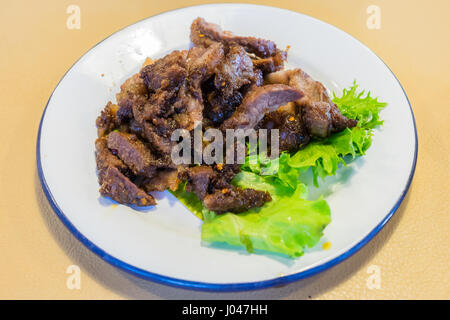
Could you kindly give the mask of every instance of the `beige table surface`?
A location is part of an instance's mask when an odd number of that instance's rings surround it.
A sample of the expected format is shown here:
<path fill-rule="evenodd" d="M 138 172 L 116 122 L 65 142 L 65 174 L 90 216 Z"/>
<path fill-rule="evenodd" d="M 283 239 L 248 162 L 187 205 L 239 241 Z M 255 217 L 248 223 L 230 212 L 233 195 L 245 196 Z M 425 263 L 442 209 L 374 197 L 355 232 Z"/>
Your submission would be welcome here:
<path fill-rule="evenodd" d="M 346 298 L 361 299 L 384 298 L 450 298 L 449 146 L 450 70 L 450 0 L 415 1 L 411 0 L 315 0 L 251 1 L 257 3 L 281 7 L 307 14 L 337 26 L 363 42 L 385 61 L 398 77 L 410 99 L 416 117 L 419 139 L 419 153 L 416 173 L 408 195 L 390 222 L 372 241 L 352 257 L 329 270 L 305 280 L 281 287 L 251 292 L 214 294 L 173 288 L 140 280 L 110 266 L 79 243 L 65 228 L 52 211 L 42 191 L 36 171 L 35 145 L 40 117 L 51 92 L 65 72 L 81 55 L 98 42 L 119 29 L 146 17 L 165 11 L 209 1 L 99 0 L 94 1 L 66 0 L 15 1 L 0 0 L 0 108 L 1 130 L 0 163 L 0 298 L 120 299 L 124 298 L 171 299 L 227 298 L 252 299 L 333 299 Z M 67 6 L 77 4 L 81 10 L 81 30 L 70 30 L 66 28 Z M 378 5 L 381 11 L 381 29 L 371 30 L 366 27 L 367 9 L 371 5 Z M 68 275 L 66 271 L 69 265 L 78 265 L 81 270 L 81 289 L 69 290 L 66 285 Z M 367 285 L 371 265 L 380 271 L 381 286 L 371 290 Z"/>

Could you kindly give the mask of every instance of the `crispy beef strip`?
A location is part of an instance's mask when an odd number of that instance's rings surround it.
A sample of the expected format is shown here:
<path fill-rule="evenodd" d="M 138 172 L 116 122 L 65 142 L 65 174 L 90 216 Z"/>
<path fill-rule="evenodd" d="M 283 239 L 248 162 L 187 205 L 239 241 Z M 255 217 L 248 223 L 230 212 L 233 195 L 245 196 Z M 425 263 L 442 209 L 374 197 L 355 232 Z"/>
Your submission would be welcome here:
<path fill-rule="evenodd" d="M 206 208 L 219 214 L 227 212 L 231 212 L 238 213 L 243 212 L 255 207 L 262 207 L 264 203 L 272 200 L 268 192 L 251 189 L 242 189 L 231 185 L 231 181 L 235 174 L 239 171 L 239 167 L 235 165 L 230 165 L 218 166 L 216 165 L 214 169 L 210 166 L 203 165 L 189 168 L 186 172 L 187 178 L 186 191 L 195 193 L 200 200 L 202 201 Z"/>
<path fill-rule="evenodd" d="M 180 128 L 183 128 L 189 131 L 195 128 L 198 124 L 202 123 L 203 117 L 203 112 L 204 106 L 202 97 L 200 89 L 193 88 L 189 89 L 186 84 L 179 90 L 178 100 L 175 102 L 174 107 L 179 108 L 185 112 L 180 112 L 175 115 L 175 119 L 178 115 L 179 119 L 177 119 Z"/>
<path fill-rule="evenodd" d="M 96 159 L 98 172 L 99 183 L 101 187 L 99 191 L 102 196 L 109 197 L 120 203 L 129 204 L 134 204 L 138 206 L 142 206 L 155 205 L 156 203 L 153 197 L 142 190 L 131 181 L 125 174 L 131 175 L 131 170 L 126 166 L 124 162 L 114 155 L 107 147 L 107 140 L 104 136 L 96 140 Z"/>
<path fill-rule="evenodd" d="M 222 61 L 225 55 L 224 48 L 222 44 L 218 42 L 213 42 L 210 46 L 206 47 L 200 46 L 195 46 L 190 49 L 187 56 L 187 67 L 191 86 L 198 90 L 203 82 L 205 81 L 213 75 L 215 71 L 217 66 L 222 63 Z"/>
<path fill-rule="evenodd" d="M 233 95 L 235 91 L 239 89 L 243 86 L 252 83 L 255 79 L 255 75 L 252 61 L 241 46 L 232 45 L 230 48 L 225 58 L 217 67 L 215 73 L 214 84 L 217 90 L 219 90 L 222 96 L 229 97 Z"/>
<path fill-rule="evenodd" d="M 137 96 L 131 101 L 133 117 L 135 121 L 133 124 L 133 131 L 140 126 L 141 135 L 160 153 L 169 155 L 175 143 L 170 138 L 174 130 L 181 128 L 192 129 L 191 118 L 201 117 L 202 113 L 202 106 L 198 103 L 197 99 L 192 97 L 189 93 L 186 84 L 188 74 L 186 61 L 188 53 L 187 51 L 175 51 L 145 67 L 140 71 L 140 76 L 149 93 L 148 96 L 143 95 Z"/>
<path fill-rule="evenodd" d="M 168 91 L 175 89 L 181 85 L 187 75 L 186 66 L 187 51 L 180 51 L 176 50 L 162 58 L 157 60 L 153 63 L 144 67 L 140 72 L 140 76 L 150 92 L 155 92 L 159 89 L 164 89 Z"/>
<path fill-rule="evenodd" d="M 273 56 L 265 58 L 259 58 L 253 59 L 253 63 L 254 67 L 260 70 L 265 74 L 272 73 L 280 70 L 284 68 L 284 63 L 287 59 L 287 52 L 285 51 L 277 50 L 277 51 Z"/>
<path fill-rule="evenodd" d="M 114 131 L 109 134 L 107 138 L 108 148 L 115 151 L 120 159 L 132 170 L 135 175 L 142 175 L 146 177 L 152 177 L 154 174 L 157 168 L 163 168 L 170 167 L 172 164 L 167 159 L 155 156 L 145 145 L 142 141 L 140 141 L 136 135 L 132 134 Z"/>
<path fill-rule="evenodd" d="M 272 199 L 269 193 L 265 191 L 260 191 L 252 189 L 244 189 L 233 187 L 228 189 L 216 190 L 211 194 L 207 194 L 203 200 L 203 202 L 206 208 L 219 214 L 227 212 L 239 213 L 247 211 L 252 208 L 264 206 L 263 205 L 267 202 L 271 201 Z"/>
<path fill-rule="evenodd" d="M 220 42 L 226 45 L 225 49 L 226 51 L 237 45 L 243 47 L 252 57 L 254 67 L 264 73 L 264 74 L 277 71 L 282 69 L 287 58 L 287 51 L 284 51 L 277 49 L 276 45 L 273 41 L 252 37 L 247 37 L 237 36 L 228 31 L 224 31 L 216 24 L 206 22 L 203 18 L 197 18 L 192 24 L 190 37 L 192 42 L 197 46 L 201 46 L 208 47 L 212 45 L 216 42 Z"/>
<path fill-rule="evenodd" d="M 140 97 L 147 97 L 148 93 L 148 90 L 138 72 L 137 73 L 125 81 L 121 86 L 121 90 L 116 96 L 116 100 L 119 107 L 117 111 L 117 116 L 119 123 L 125 123 L 133 118 L 132 110 L 133 100 Z"/>
<path fill-rule="evenodd" d="M 273 41 L 252 37 L 247 37 L 237 36 L 228 31 L 224 31 L 216 24 L 206 22 L 204 19 L 200 17 L 193 21 L 191 28 L 191 32 L 190 36 L 191 40 L 195 45 L 199 45 L 207 47 L 216 42 L 221 42 L 226 44 L 229 46 L 236 44 L 244 47 L 247 52 L 255 54 L 257 56 L 264 58 L 272 56 L 278 51 L 276 45 Z"/>
<path fill-rule="evenodd" d="M 161 170 L 157 170 L 153 176 L 149 179 L 145 179 L 143 183 L 141 183 L 141 187 L 145 189 L 147 192 L 156 191 L 163 191 L 169 189 L 173 191 L 177 190 L 181 181 L 178 176 L 179 169 L 163 169 Z"/>
<path fill-rule="evenodd" d="M 210 126 L 216 127 L 220 126 L 223 122 L 231 116 L 239 105 L 242 103 L 243 97 L 242 93 L 239 91 L 234 92 L 233 96 L 226 98 L 217 91 L 213 90 L 214 91 L 210 91 L 205 100 L 205 105 L 204 114 L 204 118 L 210 120 L 212 124 Z M 210 125 L 205 125 L 203 126 L 207 127 Z"/>
<path fill-rule="evenodd" d="M 108 102 L 104 109 L 101 112 L 100 116 L 97 117 L 96 122 L 98 137 L 101 137 L 106 135 L 110 132 L 117 128 L 119 125 L 118 118 L 117 120 L 116 114 L 119 107 L 115 105 L 110 102 Z"/>
<path fill-rule="evenodd" d="M 95 140 L 96 154 L 96 159 L 97 169 L 99 173 L 99 182 L 101 183 L 102 177 L 108 167 L 114 167 L 118 168 L 121 172 L 125 173 L 130 171 L 123 161 L 121 160 L 108 149 L 107 142 L 107 137 L 102 137 Z"/>
<path fill-rule="evenodd" d="M 267 129 L 270 135 L 272 129 L 279 129 L 279 152 L 287 151 L 289 152 L 299 150 L 308 144 L 310 140 L 310 137 L 302 120 L 299 114 L 293 114 L 290 112 L 277 110 L 277 111 L 268 113 L 257 125 L 257 129 Z M 268 141 L 272 141 L 269 138 L 268 136 Z"/>
<path fill-rule="evenodd" d="M 156 205 L 155 199 L 144 191 L 136 186 L 132 181 L 120 172 L 118 168 L 114 167 L 108 167 L 104 173 L 102 181 L 100 190 L 100 194 L 103 196 L 109 197 L 116 201 L 120 203 L 127 204 L 132 204 L 138 206 L 143 206 Z"/>
<path fill-rule="evenodd" d="M 332 133 L 341 131 L 348 127 L 350 128 L 356 126 L 358 120 L 349 119 L 342 115 L 339 109 L 331 100 L 325 87 L 318 81 L 313 80 L 307 73 L 300 69 L 281 71 L 267 75 L 266 80 L 270 83 L 278 83 L 287 84 L 293 88 L 300 90 L 303 94 L 302 98 L 297 100 L 296 103 L 301 109 L 301 116 L 311 136 L 322 138 L 329 136 Z"/>
<path fill-rule="evenodd" d="M 203 165 L 199 166 L 192 167 L 187 170 L 187 178 L 186 191 L 195 193 L 200 200 L 203 200 L 206 195 L 211 188 L 211 180 L 215 177 L 216 173 L 210 166 Z"/>
<path fill-rule="evenodd" d="M 241 104 L 243 97 L 243 93 L 239 90 L 248 91 L 246 88 L 253 84 L 262 85 L 262 74 L 253 68 L 253 64 L 243 48 L 234 44 L 228 51 L 225 57 L 215 69 L 214 76 L 202 88 L 205 102 L 204 115 L 207 119 L 211 120 L 213 126 L 219 126 L 225 120 L 230 117 L 235 110 L 237 106 Z"/>
<path fill-rule="evenodd" d="M 299 99 L 303 96 L 300 91 L 282 84 L 273 84 L 260 87 L 256 87 L 247 94 L 242 103 L 236 110 L 231 117 L 224 122 L 223 123 L 220 128 L 223 130 L 228 129 L 253 129 L 256 125 L 264 116 L 268 112 L 274 111 L 280 106 Z"/>

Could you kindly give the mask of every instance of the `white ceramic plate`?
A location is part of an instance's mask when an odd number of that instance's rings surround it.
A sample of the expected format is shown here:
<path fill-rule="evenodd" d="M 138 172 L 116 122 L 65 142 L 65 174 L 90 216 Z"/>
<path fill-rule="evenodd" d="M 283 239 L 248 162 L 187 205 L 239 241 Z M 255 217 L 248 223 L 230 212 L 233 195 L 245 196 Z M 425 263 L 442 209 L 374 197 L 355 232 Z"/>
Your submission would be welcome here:
<path fill-rule="evenodd" d="M 57 215 L 79 240 L 109 263 L 143 278 L 182 287 L 210 290 L 238 290 L 262 288 L 297 280 L 324 270 L 347 258 L 368 242 L 386 223 L 398 207 L 406 193 L 414 173 L 417 150 L 417 140 L 414 118 L 407 98 L 395 76 L 377 56 L 361 43 L 337 28 L 308 16 L 277 8 L 251 5 L 222 4 L 190 7 L 161 14 L 141 21 L 114 34 L 97 45 L 80 58 L 66 74 L 53 92 L 42 117 L 37 144 L 37 158 L 39 175 L 45 192 Z M 332 91 L 339 93 L 356 79 L 359 85 L 390 105 L 380 113 L 385 123 L 374 135 L 373 144 L 364 158 L 360 158 L 322 185 L 321 190 L 312 190 L 314 196 L 324 191 L 332 212 L 332 223 L 326 228 L 323 241 L 299 259 L 293 260 L 274 255 L 249 254 L 242 250 L 208 246 L 200 243 L 201 222 L 168 192 L 155 194 L 159 205 L 149 210 L 137 211 L 127 206 L 111 206 L 112 202 L 99 197 L 94 150 L 96 134 L 95 119 L 109 100 L 114 101 L 121 83 L 138 70 L 146 57 L 158 58 L 175 49 L 187 48 L 189 44 L 189 25 L 198 16 L 242 35 L 252 35 L 273 40 L 282 48 L 290 45 L 288 67 L 298 66 L 323 83 Z M 321 244 L 325 241 L 331 241 L 331 249 L 322 251 Z"/>

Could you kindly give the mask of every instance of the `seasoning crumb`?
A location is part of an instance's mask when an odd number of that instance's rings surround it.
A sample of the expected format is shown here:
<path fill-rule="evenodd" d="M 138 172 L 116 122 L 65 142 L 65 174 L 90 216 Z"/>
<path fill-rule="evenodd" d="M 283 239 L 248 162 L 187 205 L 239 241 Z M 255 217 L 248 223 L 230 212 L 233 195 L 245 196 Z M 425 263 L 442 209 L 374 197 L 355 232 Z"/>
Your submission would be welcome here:
<path fill-rule="evenodd" d="M 147 57 L 142 66 L 142 67 L 146 67 L 145 66 L 153 64 L 153 62 L 154 62 L 151 58 Z"/>
<path fill-rule="evenodd" d="M 323 250 L 329 250 L 331 247 L 331 242 L 324 242 L 322 246 Z"/>
<path fill-rule="evenodd" d="M 292 121 L 296 120 L 295 119 L 294 116 L 292 116 L 287 120 Z"/>
<path fill-rule="evenodd" d="M 229 189 L 225 188 L 221 190 L 222 194 L 225 194 L 229 191 L 227 190 Z"/>
<path fill-rule="evenodd" d="M 218 163 L 220 164 L 216 164 L 218 165 L 216 166 L 219 171 L 221 171 L 223 168 L 223 164 L 222 163 Z"/>

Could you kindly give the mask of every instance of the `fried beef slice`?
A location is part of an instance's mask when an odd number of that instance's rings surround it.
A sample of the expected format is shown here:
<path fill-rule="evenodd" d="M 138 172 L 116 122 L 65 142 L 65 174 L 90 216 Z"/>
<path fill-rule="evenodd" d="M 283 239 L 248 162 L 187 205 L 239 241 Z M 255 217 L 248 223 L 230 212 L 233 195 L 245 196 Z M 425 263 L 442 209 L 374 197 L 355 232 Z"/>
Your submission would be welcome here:
<path fill-rule="evenodd" d="M 225 120 L 230 117 L 235 110 L 237 106 L 241 104 L 243 96 L 241 89 L 254 83 L 261 84 L 261 74 L 254 70 L 252 61 L 248 56 L 243 48 L 234 44 L 228 51 L 225 57 L 215 68 L 214 75 L 205 86 L 202 86 L 205 104 L 204 116 L 211 121 L 214 126 L 219 126 Z"/>
<path fill-rule="evenodd" d="M 100 190 L 100 194 L 103 196 L 109 197 L 116 201 L 120 203 L 127 204 L 132 204 L 138 206 L 143 206 L 156 205 L 156 202 L 152 196 L 148 194 L 144 191 L 136 186 L 132 181 L 124 175 L 115 167 L 108 167 L 105 172 L 103 178 Z"/>
<path fill-rule="evenodd" d="M 115 105 L 110 102 L 108 102 L 108 103 L 105 107 L 101 112 L 100 116 L 97 117 L 96 122 L 98 137 L 101 137 L 106 135 L 110 132 L 118 127 L 119 123 L 119 122 L 116 116 L 116 113 L 119 107 Z"/>
<path fill-rule="evenodd" d="M 213 42 L 210 46 L 206 47 L 200 46 L 195 46 L 190 49 L 187 56 L 187 66 L 189 77 L 189 81 L 191 86 L 197 90 L 200 89 L 201 84 L 212 76 L 216 70 L 217 66 L 219 66 L 224 58 L 225 54 L 223 45 L 218 42 Z"/>
<path fill-rule="evenodd" d="M 195 45 L 207 47 L 211 45 L 215 42 L 219 42 L 223 43 L 228 47 L 232 47 L 237 45 L 243 47 L 245 51 L 253 55 L 253 65 L 264 73 L 274 72 L 280 70 L 284 67 L 284 62 L 287 58 L 287 52 L 279 50 L 273 41 L 252 37 L 244 37 L 235 35 L 228 31 L 224 31 L 216 24 L 206 22 L 203 18 L 198 18 L 191 24 L 191 32 L 190 36 L 191 40 Z"/>
<path fill-rule="evenodd" d="M 242 92 L 237 91 L 230 97 L 226 98 L 217 91 L 215 90 L 209 92 L 204 100 L 205 102 L 204 115 L 204 119 L 210 121 L 211 125 L 206 123 L 205 127 L 213 126 L 214 127 L 218 127 L 227 119 L 232 115 L 238 106 L 242 103 L 243 97 Z"/>
<path fill-rule="evenodd" d="M 273 84 L 255 88 L 247 93 L 242 103 L 236 110 L 230 118 L 223 122 L 220 128 L 223 130 L 230 129 L 253 129 L 266 113 L 274 111 L 280 106 L 299 99 L 303 96 L 301 92 L 291 87 L 281 84 Z"/>
<path fill-rule="evenodd" d="M 259 207 L 272 200 L 268 192 L 261 191 L 250 189 L 242 189 L 231 185 L 231 181 L 234 176 L 239 170 L 239 166 L 231 165 L 219 166 L 214 167 L 203 165 L 189 168 L 185 173 L 187 181 L 186 187 L 186 191 L 195 193 L 200 200 L 202 201 L 206 208 L 219 214 L 227 212 L 231 212 L 238 213 L 243 212 L 255 207 Z"/>
<path fill-rule="evenodd" d="M 220 91 L 221 95 L 226 98 L 232 96 L 236 90 L 240 89 L 243 86 L 252 83 L 255 79 L 256 76 L 253 69 L 253 65 L 252 61 L 241 46 L 234 45 L 230 47 L 225 59 L 217 66 L 215 74 L 214 83 L 217 90 Z"/>
<path fill-rule="evenodd" d="M 145 189 L 147 192 L 156 191 L 163 191 L 169 189 L 173 191 L 177 190 L 181 181 L 178 176 L 179 169 L 158 169 L 151 178 L 145 180 L 141 183 L 141 187 Z"/>
<path fill-rule="evenodd" d="M 211 194 L 207 194 L 203 200 L 203 204 L 210 210 L 220 214 L 221 213 L 230 212 L 239 213 L 247 211 L 252 208 L 264 206 L 263 205 L 267 202 L 271 201 L 272 199 L 269 193 L 265 191 L 260 191 L 252 189 L 244 189 L 233 187 L 220 190 L 216 190 Z"/>
<path fill-rule="evenodd" d="M 127 173 L 130 171 L 124 162 L 116 156 L 108 149 L 107 142 L 107 137 L 102 137 L 95 140 L 96 152 L 96 159 L 97 169 L 99 173 L 99 181 L 101 185 L 103 175 L 108 167 L 115 167 L 119 169 L 123 173 Z"/>
<path fill-rule="evenodd" d="M 203 18 L 198 18 L 191 24 L 191 32 L 190 36 L 191 40 L 195 45 L 208 46 L 215 42 L 221 42 L 231 46 L 235 44 L 244 47 L 247 52 L 255 54 L 257 56 L 264 58 L 272 56 L 278 51 L 276 45 L 273 41 L 252 37 L 244 37 L 235 35 L 228 31 L 224 31 L 216 24 L 206 22 Z"/>
<path fill-rule="evenodd" d="M 303 97 L 295 102 L 301 109 L 301 115 L 307 129 L 311 136 L 319 138 L 327 137 L 332 133 L 341 131 L 348 127 L 350 128 L 356 126 L 358 120 L 349 119 L 342 115 L 339 109 L 331 100 L 324 86 L 318 81 L 313 80 L 307 73 L 300 69 L 281 71 L 268 75 L 265 80 L 271 83 L 280 83 L 287 84 L 293 88 L 297 89 L 303 93 Z"/>
<path fill-rule="evenodd" d="M 148 90 L 144 83 L 143 79 L 140 77 L 139 72 L 125 81 L 121 86 L 121 90 L 116 96 L 116 100 L 119 107 L 116 114 L 117 118 L 119 124 L 124 124 L 128 121 L 132 120 L 133 116 L 132 109 L 133 101 L 141 97 L 148 97 Z"/>
<path fill-rule="evenodd" d="M 252 59 L 254 67 L 260 70 L 265 74 L 275 72 L 280 70 L 284 68 L 284 63 L 287 59 L 287 52 L 285 51 L 277 50 L 277 51 L 273 56 L 266 58 L 260 58 L 256 57 L 255 59 Z"/>
<path fill-rule="evenodd" d="M 158 168 L 166 168 L 172 165 L 170 161 L 165 158 L 158 157 L 154 155 L 136 135 L 132 134 L 114 131 L 109 134 L 107 138 L 108 148 L 115 151 L 117 155 L 132 171 L 136 175 L 141 175 L 147 177 L 152 177 Z"/>
<path fill-rule="evenodd" d="M 158 152 L 166 155 L 170 153 L 175 143 L 170 139 L 174 130 L 181 128 L 192 130 L 194 119 L 199 118 L 201 122 L 203 108 L 198 99 L 190 94 L 187 84 L 188 72 L 186 68 L 187 51 L 175 51 L 158 60 L 153 63 L 144 67 L 140 72 L 140 77 L 148 91 L 148 96 L 143 95 L 137 96 L 131 101 L 133 118 L 134 118 L 133 129 L 140 127 L 140 133 L 150 144 Z"/>
<path fill-rule="evenodd" d="M 194 167 L 188 169 L 187 174 L 187 178 L 186 191 L 195 193 L 200 200 L 203 200 L 210 189 L 211 191 L 211 180 L 215 177 L 216 173 L 210 166 L 203 165 Z"/>
<path fill-rule="evenodd" d="M 159 89 L 163 89 L 169 91 L 176 89 L 182 84 L 187 75 L 186 66 L 187 51 L 180 51 L 176 50 L 151 64 L 146 66 L 141 70 L 140 75 L 149 92 L 155 92 Z"/>
<path fill-rule="evenodd" d="M 133 204 L 139 206 L 155 205 L 157 203 L 152 196 L 148 194 L 133 183 L 127 175 L 132 175 L 131 170 L 126 166 L 124 162 L 114 155 L 107 147 L 107 140 L 104 136 L 96 140 L 96 157 L 100 190 L 100 194 L 103 196 L 109 197 L 120 203 L 127 204 Z"/>
<path fill-rule="evenodd" d="M 307 145 L 310 141 L 310 137 L 302 120 L 299 114 L 293 114 L 289 112 L 276 110 L 278 111 L 268 113 L 257 125 L 257 129 L 267 129 L 270 135 L 273 129 L 279 129 L 279 152 L 288 151 L 295 151 Z M 268 136 L 268 141 L 272 141 L 271 140 Z"/>

